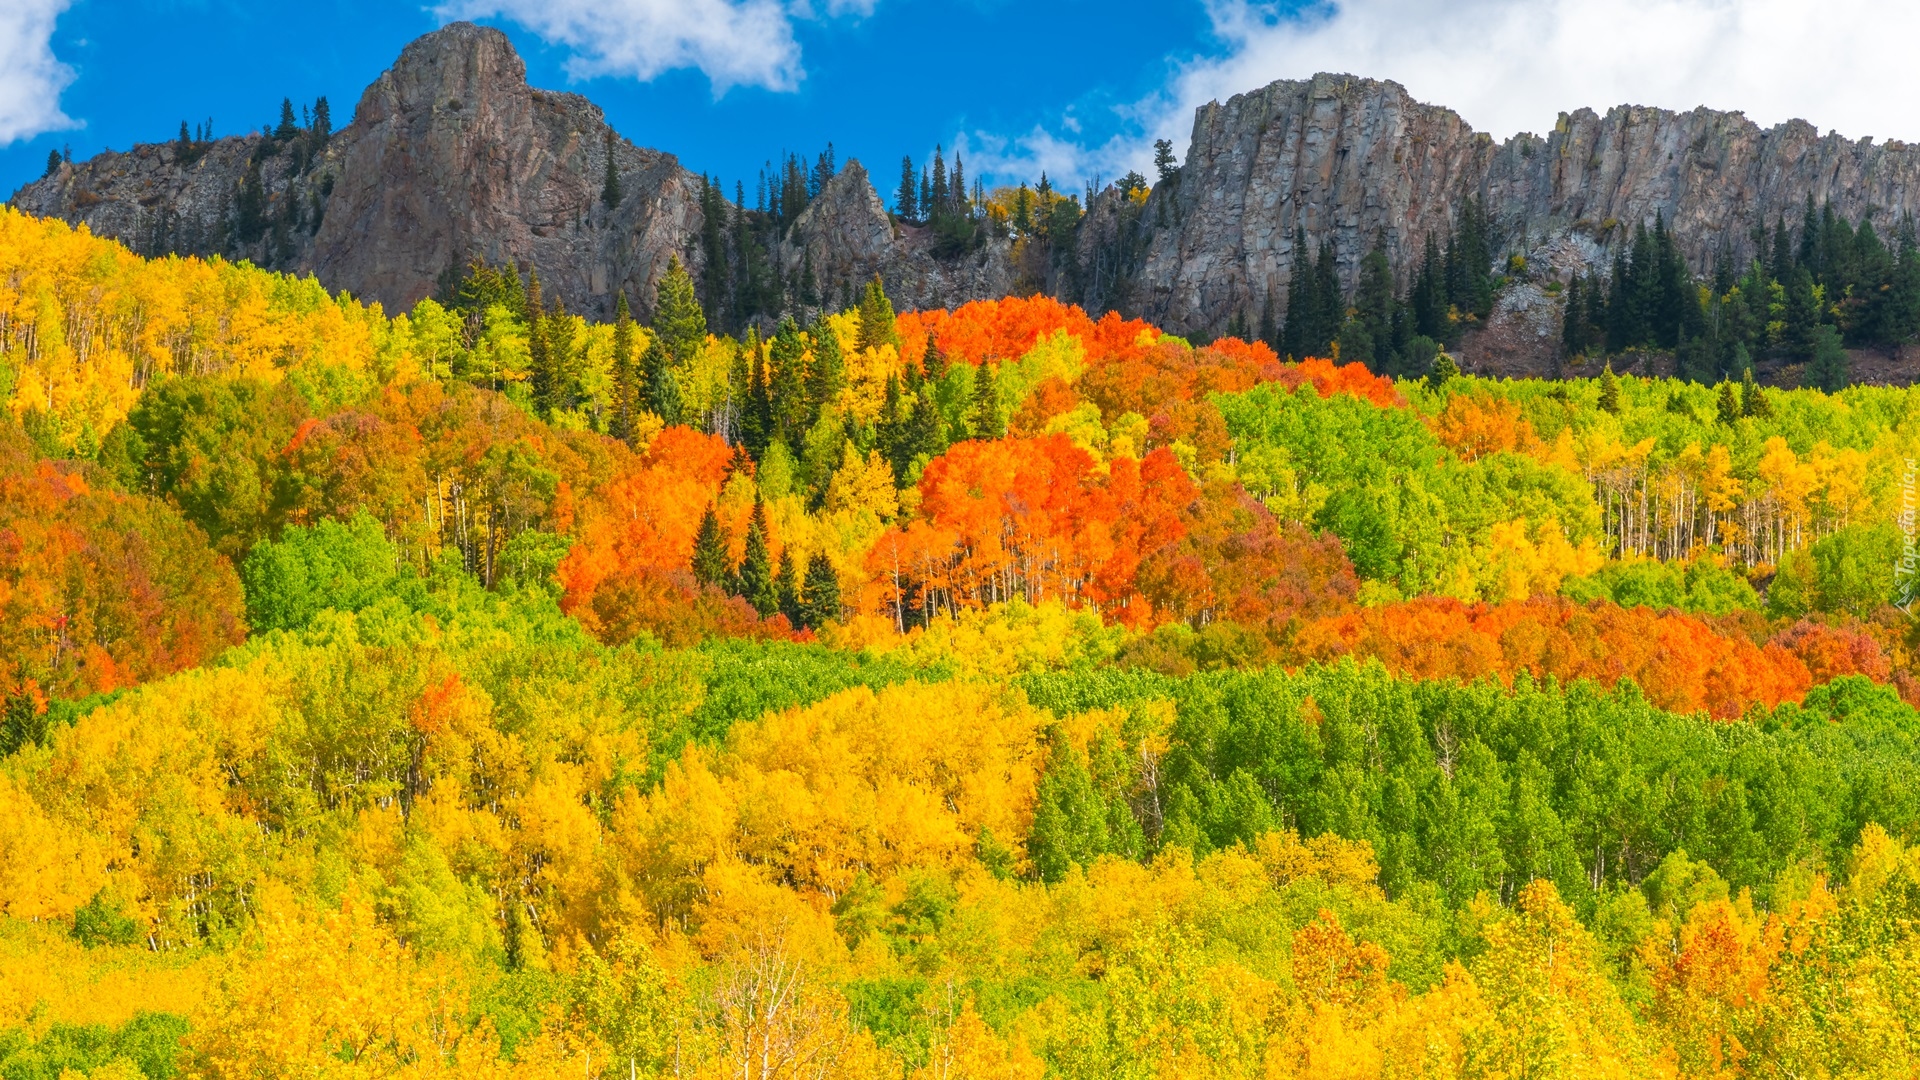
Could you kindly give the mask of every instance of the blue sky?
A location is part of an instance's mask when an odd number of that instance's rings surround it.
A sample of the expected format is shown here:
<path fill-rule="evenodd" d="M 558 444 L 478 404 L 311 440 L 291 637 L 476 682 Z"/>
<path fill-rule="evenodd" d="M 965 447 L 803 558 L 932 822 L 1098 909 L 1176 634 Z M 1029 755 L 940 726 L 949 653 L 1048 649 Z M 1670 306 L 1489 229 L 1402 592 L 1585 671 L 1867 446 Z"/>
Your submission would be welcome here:
<path fill-rule="evenodd" d="M 429 0 L 304 0 L 0 0 L 0 196 L 42 172 L 49 150 L 71 145 L 75 158 L 174 136 L 182 118 L 229 134 L 274 120 L 282 96 L 301 102 L 326 94 L 343 124 L 363 88 L 416 36 L 462 14 L 502 27 L 522 50 L 535 86 L 578 91 L 599 102 L 627 138 L 677 153 L 690 168 L 751 183 L 760 163 L 786 149 L 812 154 L 832 139 L 841 157 L 860 156 L 889 194 L 904 152 L 920 160 L 937 143 L 966 148 L 970 175 L 1012 181 L 1050 172 L 1062 187 L 1148 165 L 1153 137 L 1171 137 L 1183 152 L 1197 104 L 1324 69 L 1399 80 L 1421 100 L 1447 105 L 1495 136 L 1550 129 L 1559 111 L 1624 103 L 1738 109 L 1767 125 L 1797 116 L 1848 135 L 1920 141 L 1920 67 L 1909 54 L 1920 33 L 1920 5 L 1907 0 L 1446 0 Z"/>
<path fill-rule="evenodd" d="M 1114 111 L 1155 93 L 1167 82 L 1172 57 L 1200 55 L 1213 46 L 1206 12 L 1199 3 L 1117 5 L 1110 0 L 1066 0 L 1048 5 L 1044 19 L 1020 0 L 963 0 L 957 3 L 882 2 L 870 13 L 791 20 L 804 72 L 793 90 L 735 84 L 716 100 L 714 84 L 699 67 L 676 67 L 645 81 L 623 73 L 576 77 L 566 67 L 579 51 L 550 43 L 508 18 L 481 19 L 506 31 L 527 61 L 533 85 L 581 92 L 602 106 L 623 136 L 677 153 L 688 167 L 745 180 L 750 192 L 758 165 L 784 149 L 813 153 L 832 140 L 840 156 L 860 156 L 880 178 L 893 179 L 902 153 L 921 157 L 965 132 L 973 148 L 983 147 L 980 132 L 1021 136 L 1041 126 L 1098 143 L 1123 132 L 1139 141 L 1141 124 Z M 0 197 L 42 173 L 49 150 L 71 145 L 75 157 L 172 137 L 183 119 L 196 124 L 211 116 L 217 133 L 228 134 L 274 121 L 282 96 L 301 103 L 326 94 L 341 126 L 364 88 L 414 38 L 444 22 L 426 7 L 363 0 L 309 0 L 302 4 L 246 4 L 222 0 L 80 0 L 58 18 L 51 49 L 77 76 L 58 99 L 63 112 L 83 127 L 45 132 L 0 148 Z"/>

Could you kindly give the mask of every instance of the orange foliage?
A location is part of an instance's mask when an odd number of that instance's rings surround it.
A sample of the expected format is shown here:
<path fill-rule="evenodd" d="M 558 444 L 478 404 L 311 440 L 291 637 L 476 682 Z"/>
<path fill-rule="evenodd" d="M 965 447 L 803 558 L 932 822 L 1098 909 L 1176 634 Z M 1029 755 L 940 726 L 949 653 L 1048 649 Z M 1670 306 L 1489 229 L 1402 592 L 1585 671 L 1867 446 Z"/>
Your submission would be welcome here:
<path fill-rule="evenodd" d="M 1464 461 L 1473 461 L 1495 453 L 1527 450 L 1538 444 L 1532 425 L 1522 417 L 1519 402 L 1482 395 L 1454 395 L 1440 415 L 1428 420 L 1428 425 L 1440 442 Z"/>
<path fill-rule="evenodd" d="M 1584 607 L 1559 596 L 1498 604 L 1468 604 L 1448 598 L 1430 598 L 1360 610 L 1317 622 L 1304 629 L 1294 645 L 1299 659 L 1326 661 L 1342 655 L 1380 659 L 1390 671 L 1417 678 L 1476 678 L 1491 675 L 1508 680 L 1521 670 L 1567 682 L 1587 678 L 1608 686 L 1631 677 L 1654 705 L 1677 712 L 1705 711 L 1720 719 L 1739 718 L 1751 704 L 1773 705 L 1801 698 L 1815 682 L 1806 662 L 1779 645 L 1757 646 L 1744 638 L 1719 634 L 1701 620 L 1675 612 L 1657 613 L 1645 608 L 1623 609 L 1600 601 Z"/>
<path fill-rule="evenodd" d="M 1402 407 L 1407 403 L 1389 378 L 1374 375 L 1362 363 L 1338 364 L 1325 359 L 1309 358 L 1295 365 L 1283 366 L 1272 379 L 1290 391 L 1311 383 L 1322 398 L 1328 398 L 1340 393 L 1347 393 L 1384 408 Z"/>
<path fill-rule="evenodd" d="M 745 601 L 699 589 L 688 572 L 701 518 L 728 477 L 735 452 L 724 439 L 675 426 L 658 434 L 634 467 L 605 485 L 578 508 L 578 540 L 556 570 L 563 592 L 560 606 L 604 641 L 629 641 L 644 628 L 675 645 L 718 633 L 740 636 L 782 636 L 786 630 L 784 618 L 763 624 Z"/>
<path fill-rule="evenodd" d="M 1096 323 L 1080 308 L 1042 295 L 975 301 L 950 312 L 941 310 L 905 313 L 897 317 L 903 360 L 917 364 L 923 359 L 928 335 L 932 334 L 949 361 L 972 365 L 1018 358 L 1055 332 L 1064 331 L 1082 341 L 1091 362 L 1131 347 L 1143 333 L 1156 338 L 1159 332 L 1142 320 L 1124 320 L 1112 312 Z"/>
<path fill-rule="evenodd" d="M 1847 675 L 1864 675 L 1878 682 L 1887 683 L 1892 675 L 1892 664 L 1881 645 L 1861 627 L 1837 627 L 1805 619 L 1773 636 L 1771 643 L 1799 658 L 1808 668 L 1816 685 Z"/>
<path fill-rule="evenodd" d="M 1035 603 L 1054 600 L 1091 607 L 1130 625 L 1151 621 L 1154 607 L 1138 592 L 1141 561 L 1156 548 L 1177 543 L 1185 534 L 1184 514 L 1198 493 L 1172 454 L 1158 450 L 1140 461 L 1118 457 L 1101 470 L 1090 455 L 1061 434 L 1045 438 L 961 443 L 928 464 L 920 484 L 921 520 L 882 537 L 870 551 L 866 566 L 873 579 L 866 598 L 869 609 L 905 622 L 907 612 L 982 606 L 1020 595 Z"/>
<path fill-rule="evenodd" d="M 244 638 L 241 586 L 229 562 L 209 549 L 203 533 L 157 500 L 94 490 L 80 466 L 38 460 L 17 427 L 0 436 L 0 696 L 21 693 L 38 702 L 47 694 L 69 698 L 116 689 L 203 663 Z"/>

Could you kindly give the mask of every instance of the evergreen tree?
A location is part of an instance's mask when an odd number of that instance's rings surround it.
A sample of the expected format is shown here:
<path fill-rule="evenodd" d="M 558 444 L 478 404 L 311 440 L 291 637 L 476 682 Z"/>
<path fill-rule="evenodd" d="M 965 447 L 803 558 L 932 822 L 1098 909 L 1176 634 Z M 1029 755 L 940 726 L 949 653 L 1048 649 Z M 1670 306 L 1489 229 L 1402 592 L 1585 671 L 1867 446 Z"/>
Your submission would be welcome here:
<path fill-rule="evenodd" d="M 1586 338 L 1586 309 L 1582 278 L 1576 274 L 1569 281 L 1563 308 L 1563 321 L 1562 344 L 1568 358 L 1578 357 L 1584 353 Z"/>
<path fill-rule="evenodd" d="M 691 364 L 705 343 L 708 329 L 706 316 L 696 296 L 694 283 L 677 256 L 673 255 L 658 287 L 652 329 L 655 336 L 660 339 L 676 368 Z"/>
<path fill-rule="evenodd" d="M 1803 266 L 1793 268 L 1790 278 L 1786 282 L 1786 305 L 1782 343 L 1790 357 L 1799 361 L 1811 361 L 1814 357 L 1816 333 L 1820 320 L 1819 305 L 1814 292 L 1815 288 L 1811 273 Z"/>
<path fill-rule="evenodd" d="M 725 589 L 731 576 L 729 552 L 729 539 L 719 519 L 715 505 L 710 503 L 701 521 L 697 535 L 691 563 L 692 574 L 699 585 Z"/>
<path fill-rule="evenodd" d="M 180 126 L 180 130 L 175 149 L 175 162 L 181 162 L 187 160 L 193 152 L 194 142 L 190 133 L 188 122 L 183 119 Z"/>
<path fill-rule="evenodd" d="M 948 373 L 949 365 L 946 356 L 939 346 L 933 332 L 929 331 L 926 338 L 924 354 L 922 360 L 922 368 L 929 382 L 938 382 L 944 379 Z"/>
<path fill-rule="evenodd" d="M 1805 370 L 1803 385 L 1829 393 L 1836 393 L 1850 384 L 1849 359 L 1837 329 L 1829 325 L 1821 325 L 1816 328 L 1813 335 L 1812 357 Z"/>
<path fill-rule="evenodd" d="M 1171 140 L 1163 138 L 1155 141 L 1154 164 L 1156 168 L 1159 181 L 1163 183 L 1175 176 L 1178 168 Z"/>
<path fill-rule="evenodd" d="M 615 159 L 614 149 L 615 141 L 612 129 L 608 128 L 605 134 L 605 172 L 603 184 L 602 199 L 603 205 L 609 210 L 616 208 L 623 197 L 621 182 Z"/>
<path fill-rule="evenodd" d="M 332 132 L 329 102 L 325 96 L 321 96 L 316 99 L 313 110 L 313 117 L 310 132 L 316 142 L 323 145 L 330 139 Z"/>
<path fill-rule="evenodd" d="M 279 141 L 288 141 L 300 135 L 300 126 L 292 106 L 290 98 L 283 98 L 279 122 L 272 132 L 272 137 Z"/>
<path fill-rule="evenodd" d="M 801 602 L 802 620 L 806 627 L 816 629 L 838 620 L 842 617 L 839 579 L 830 560 L 824 554 L 816 553 L 810 557 L 805 577 Z"/>
<path fill-rule="evenodd" d="M 862 350 L 879 348 L 885 345 L 898 345 L 897 327 L 894 309 L 885 292 L 881 278 L 876 274 L 866 287 L 858 310 L 859 320 L 858 345 Z"/>
<path fill-rule="evenodd" d="M 735 583 L 737 591 L 763 617 L 771 616 L 779 610 L 779 585 L 768 548 L 764 502 L 756 498 L 746 536 L 743 558 L 736 575 Z"/>
<path fill-rule="evenodd" d="M 1726 380 L 1719 383 L 1717 399 L 1717 420 L 1721 425 L 1735 425 L 1742 415 L 1742 409 L 1734 385 Z"/>
<path fill-rule="evenodd" d="M 1425 239 L 1423 258 L 1410 292 L 1409 305 L 1412 309 L 1414 333 L 1438 341 L 1448 340 L 1450 328 L 1447 316 L 1448 306 L 1444 289 L 1444 265 L 1436 237 L 1430 233 Z"/>
<path fill-rule="evenodd" d="M 790 316 L 782 319 L 769 350 L 768 390 L 773 437 L 785 441 L 796 453 L 809 425 L 809 403 L 805 379 L 806 344 L 795 321 Z"/>
<path fill-rule="evenodd" d="M 971 406 L 968 416 L 968 429 L 973 439 L 985 441 L 1002 437 L 1005 431 L 1001 413 L 995 371 L 983 361 L 974 369 L 974 382 Z"/>
<path fill-rule="evenodd" d="M 548 408 L 553 365 L 549 349 L 550 342 L 546 326 L 546 311 L 542 287 L 536 270 L 530 268 L 527 291 L 526 312 L 529 380 L 531 384 L 536 407 L 544 416 Z"/>
<path fill-rule="evenodd" d="M 624 290 L 616 291 L 615 320 L 611 366 L 613 397 L 609 430 L 612 435 L 631 444 L 635 435 L 634 419 L 641 397 L 634 347 L 634 330 L 630 309 Z"/>
<path fill-rule="evenodd" d="M 844 361 L 837 336 L 824 313 L 814 323 L 811 330 L 812 346 L 812 358 L 806 373 L 807 427 L 812 428 L 836 399 L 845 382 Z"/>
<path fill-rule="evenodd" d="M 657 335 L 650 343 L 645 356 L 647 406 L 668 426 L 682 424 L 686 418 L 677 371 Z"/>
<path fill-rule="evenodd" d="M 1390 374 L 1401 374 L 1393 348 L 1394 322 L 1398 307 L 1391 268 L 1384 250 L 1376 246 L 1362 259 L 1353 304 L 1353 314 L 1341 332 L 1341 360 L 1366 364 L 1373 371 Z"/>
<path fill-rule="evenodd" d="M 1755 381 L 1752 370 L 1748 368 L 1743 375 L 1741 391 L 1741 406 L 1743 416 L 1765 419 L 1771 418 L 1772 413 L 1771 405 L 1763 390 Z"/>
<path fill-rule="evenodd" d="M 776 433 L 774 411 L 764 351 L 755 335 L 750 335 L 748 345 L 749 378 L 742 429 L 742 444 L 755 461 L 762 460 Z"/>
<path fill-rule="evenodd" d="M 909 425 L 907 458 L 910 463 L 924 455 L 929 458 L 941 454 L 947 447 L 945 426 L 933 396 L 933 386 L 924 383 L 917 392 Z M 906 475 L 896 472 L 897 477 Z"/>
<path fill-rule="evenodd" d="M 51 177 L 58 173 L 64 163 L 59 150 L 50 150 L 44 174 L 45 177 Z"/>
<path fill-rule="evenodd" d="M 1458 365 L 1450 355 L 1442 351 L 1435 354 L 1426 378 L 1429 387 L 1436 390 L 1444 388 L 1450 381 L 1460 375 Z"/>
<path fill-rule="evenodd" d="M 917 175 L 910 156 L 902 156 L 902 175 L 896 193 L 896 215 L 903 220 L 913 221 L 918 219 L 918 202 Z"/>
<path fill-rule="evenodd" d="M 1609 362 L 1605 367 L 1600 379 L 1598 407 L 1605 412 L 1618 415 L 1620 409 L 1620 402 L 1618 381 Z"/>
<path fill-rule="evenodd" d="M 793 558 L 793 546 L 789 544 L 783 547 L 776 574 L 776 586 L 779 613 L 785 616 L 791 626 L 798 630 L 803 625 L 802 590 L 798 567 Z"/>

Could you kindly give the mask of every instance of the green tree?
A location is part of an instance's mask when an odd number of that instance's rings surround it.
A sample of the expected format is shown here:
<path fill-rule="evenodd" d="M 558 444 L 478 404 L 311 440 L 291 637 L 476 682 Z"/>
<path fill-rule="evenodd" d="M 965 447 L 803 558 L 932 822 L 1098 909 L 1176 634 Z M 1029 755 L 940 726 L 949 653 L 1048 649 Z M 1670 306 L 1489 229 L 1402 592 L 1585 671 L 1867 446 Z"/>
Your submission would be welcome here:
<path fill-rule="evenodd" d="M 622 200 L 623 195 L 621 183 L 614 152 L 615 140 L 612 129 L 608 128 L 605 135 L 605 174 L 603 183 L 602 200 L 604 206 L 610 210 L 616 208 Z"/>
<path fill-rule="evenodd" d="M 757 497 L 747 530 L 743 558 L 737 572 L 736 583 L 737 592 L 764 617 L 774 615 L 779 609 L 779 585 L 768 548 L 764 502 Z"/>
<path fill-rule="evenodd" d="M 823 553 L 815 553 L 809 558 L 800 605 L 802 621 L 806 627 L 816 629 L 839 620 L 841 616 L 840 586 L 838 576 L 830 560 Z"/>
<path fill-rule="evenodd" d="M 697 298 L 694 282 L 682 265 L 677 254 L 670 258 L 669 265 L 659 284 L 651 329 L 668 353 L 674 367 L 683 367 L 691 363 L 704 345 L 708 331 L 706 315 Z M 719 271 L 709 268 L 709 275 Z"/>
<path fill-rule="evenodd" d="M 1003 437 L 1005 429 L 1001 413 L 995 372 L 984 360 L 974 370 L 974 381 L 971 405 L 968 416 L 968 429 L 974 440 L 989 440 Z"/>
<path fill-rule="evenodd" d="M 1742 408 L 1734 386 L 1731 382 L 1722 381 L 1719 386 L 1717 396 L 1717 421 L 1724 425 L 1734 425 L 1742 416 Z"/>
<path fill-rule="evenodd" d="M 731 577 L 731 562 L 729 554 L 729 537 L 719 519 L 716 508 L 711 502 L 700 523 L 691 562 L 691 570 L 696 581 L 703 586 L 725 588 Z"/>
<path fill-rule="evenodd" d="M 272 134 L 276 140 L 285 141 L 291 140 L 300 134 L 300 127 L 292 106 L 290 98 L 283 98 L 279 121 Z"/>
<path fill-rule="evenodd" d="M 1805 370 L 1803 382 L 1806 386 L 1829 393 L 1836 393 L 1850 384 L 1849 359 L 1838 330 L 1830 325 L 1819 325 L 1813 332 L 1812 357 Z"/>
<path fill-rule="evenodd" d="M 866 286 L 859 307 L 859 347 L 863 350 L 898 344 L 896 317 L 893 306 L 887 297 L 880 277 L 876 275 Z"/>
<path fill-rule="evenodd" d="M 1766 419 L 1772 417 L 1772 407 L 1762 388 L 1756 383 L 1751 366 L 1743 372 L 1741 390 L 1741 410 L 1743 416 Z"/>
<path fill-rule="evenodd" d="M 1610 414 L 1618 414 L 1620 410 L 1620 402 L 1618 381 L 1612 370 L 1610 362 L 1603 370 L 1599 383 L 1598 408 Z"/>
<path fill-rule="evenodd" d="M 1178 167 L 1171 140 L 1163 138 L 1155 141 L 1154 163 L 1159 181 L 1164 183 L 1177 173 Z"/>
<path fill-rule="evenodd" d="M 1084 866 L 1109 850 L 1108 806 L 1096 787 L 1086 761 L 1057 727 L 1050 734 L 1051 748 L 1046 772 L 1037 790 L 1027 849 L 1036 876 L 1048 883 L 1063 880 L 1076 864 Z"/>
<path fill-rule="evenodd" d="M 911 221 L 918 219 L 917 175 L 910 156 L 904 156 L 902 162 L 902 175 L 896 194 L 895 212 L 900 219 Z"/>
<path fill-rule="evenodd" d="M 245 589 L 249 625 L 256 631 L 304 629 L 321 610 L 357 611 L 384 597 L 399 573 L 399 553 L 379 522 L 363 510 L 348 522 L 324 520 L 311 527 L 289 526 L 279 540 L 256 544 L 241 566 L 241 579 Z"/>
<path fill-rule="evenodd" d="M 51 177 L 59 172 L 63 164 L 63 160 L 58 150 L 50 150 L 44 174 L 45 177 Z"/>

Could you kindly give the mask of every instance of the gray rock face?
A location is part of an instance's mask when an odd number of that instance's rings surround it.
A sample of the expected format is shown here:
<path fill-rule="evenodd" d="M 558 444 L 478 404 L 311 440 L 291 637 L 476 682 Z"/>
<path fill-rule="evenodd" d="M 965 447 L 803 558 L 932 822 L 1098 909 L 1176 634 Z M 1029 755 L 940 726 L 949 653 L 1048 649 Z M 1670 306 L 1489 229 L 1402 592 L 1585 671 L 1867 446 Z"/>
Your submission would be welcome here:
<path fill-rule="evenodd" d="M 1742 262 L 1752 254 L 1751 229 L 1784 216 L 1796 224 L 1809 196 L 1854 221 L 1871 212 L 1884 232 L 1902 215 L 1920 210 L 1920 147 L 1822 135 L 1802 120 L 1763 130 L 1740 114 L 1700 109 L 1685 113 L 1630 106 L 1565 114 L 1547 137 L 1523 134 L 1499 145 L 1448 109 L 1417 103 L 1397 83 L 1324 74 L 1302 81 L 1284 81 L 1198 110 L 1189 154 L 1176 182 L 1156 188 L 1141 219 L 1148 229 L 1137 269 L 1115 299 L 1180 333 L 1218 333 L 1238 314 L 1256 322 L 1268 299 L 1280 311 L 1295 262 L 1295 230 L 1304 230 L 1309 250 L 1328 240 L 1349 283 L 1368 248 L 1381 243 L 1404 283 L 1416 266 L 1427 235 L 1443 237 L 1465 195 L 1484 197 L 1504 253 L 1524 253 L 1558 274 L 1583 269 L 1590 257 L 1608 258 L 1642 224 L 1663 216 L 1696 271 L 1706 272 L 1724 241 Z"/>
<path fill-rule="evenodd" d="M 1009 243 L 1001 239 L 990 239 L 977 251 L 951 260 L 934 258 L 930 229 L 894 221 L 879 198 L 863 165 L 851 159 L 797 218 L 780 254 L 784 275 L 790 280 L 800 280 L 810 267 L 823 300 L 836 304 L 855 296 L 863 284 L 878 274 L 897 309 L 910 310 L 955 306 L 970 300 L 1006 296 L 1015 288 Z"/>
<path fill-rule="evenodd" d="M 396 309 L 409 307 L 473 258 L 534 266 L 547 292 L 579 312 L 610 315 L 614 289 L 624 287 L 644 310 L 673 254 L 698 268 L 699 180 L 671 156 L 612 138 L 611 151 L 625 197 L 610 211 L 602 202 L 610 131 L 599 108 L 577 95 L 534 90 L 526 84 L 524 64 L 502 33 L 470 24 L 454 24 L 411 43 L 394 66 L 365 91 L 352 119 L 304 169 L 261 134 L 221 139 L 188 165 L 172 144 L 143 145 L 126 154 L 107 153 L 22 188 L 11 202 L 27 212 L 69 220 L 150 254 L 234 252 L 273 268 L 315 273 L 325 284 Z M 233 209 L 257 155 L 271 230 L 257 242 L 233 236 Z"/>

